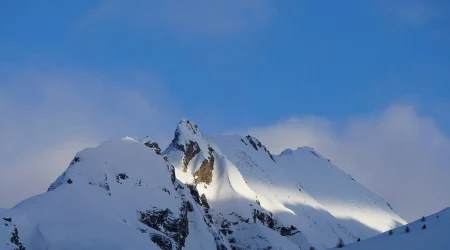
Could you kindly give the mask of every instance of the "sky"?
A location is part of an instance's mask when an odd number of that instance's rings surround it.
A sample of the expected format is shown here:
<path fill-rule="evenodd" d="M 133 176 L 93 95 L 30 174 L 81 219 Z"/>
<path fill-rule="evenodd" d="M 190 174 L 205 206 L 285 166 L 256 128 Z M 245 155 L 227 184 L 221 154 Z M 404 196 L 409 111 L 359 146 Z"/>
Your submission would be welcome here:
<path fill-rule="evenodd" d="M 445 0 L 371 0 L 361 1 L 259 0 L 123 1 L 119 0 L 31 1 L 3 1 L 0 6 L 0 170 L 7 178 L 0 182 L 0 196 L 0 207 L 10 207 L 25 198 L 44 192 L 48 186 L 66 167 L 77 151 L 97 145 L 103 141 L 128 135 L 139 138 L 148 135 L 164 145 L 169 143 L 178 120 L 188 118 L 196 122 L 203 131 L 210 133 L 249 133 L 258 137 L 272 152 L 277 153 L 288 147 L 311 146 L 328 157 L 359 181 L 387 199 L 407 221 L 450 207 L 450 183 L 444 178 L 450 175 L 450 26 L 450 2 Z"/>

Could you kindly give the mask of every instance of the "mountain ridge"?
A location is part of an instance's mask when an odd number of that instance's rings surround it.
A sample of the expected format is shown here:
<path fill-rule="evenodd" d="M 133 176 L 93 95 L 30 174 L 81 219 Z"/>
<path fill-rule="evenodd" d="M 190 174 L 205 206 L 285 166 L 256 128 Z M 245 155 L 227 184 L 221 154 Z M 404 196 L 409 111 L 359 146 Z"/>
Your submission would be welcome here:
<path fill-rule="evenodd" d="M 48 192 L 23 201 L 12 208 L 0 210 L 0 218 L 11 218 L 12 223 L 7 221 L 0 232 L 5 244 L 0 241 L 0 249 L 21 249 L 21 245 L 30 249 L 94 249 L 138 249 L 142 248 L 159 249 L 309 249 L 312 245 L 317 249 L 331 248 L 340 239 L 347 243 L 373 236 L 381 232 L 405 223 L 382 199 L 349 176 L 312 148 L 304 147 L 274 155 L 255 137 L 235 135 L 203 135 L 195 123 L 183 118 L 176 127 L 173 140 L 164 151 L 149 136 L 138 140 L 128 137 L 103 143 L 97 147 L 83 150 L 76 155 L 67 169 L 49 187 Z M 135 245 L 126 244 L 110 238 L 116 235 L 135 240 Z M 77 232 L 87 227 L 93 232 L 87 235 Z M 111 230 L 111 235 L 104 234 L 105 225 Z M 71 214 L 75 219 L 68 219 L 66 213 Z M 38 216 L 45 211 L 50 215 Z"/>

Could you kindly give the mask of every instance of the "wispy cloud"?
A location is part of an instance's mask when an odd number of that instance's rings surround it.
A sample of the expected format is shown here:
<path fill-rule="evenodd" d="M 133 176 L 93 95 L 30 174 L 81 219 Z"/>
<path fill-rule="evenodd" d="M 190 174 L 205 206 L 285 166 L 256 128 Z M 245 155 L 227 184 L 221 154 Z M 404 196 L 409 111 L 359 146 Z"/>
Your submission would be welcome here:
<path fill-rule="evenodd" d="M 8 207 L 28 197 L 45 191 L 49 184 L 66 169 L 76 152 L 86 147 L 96 146 L 102 141 L 125 136 L 159 136 L 155 139 L 168 140 L 171 135 L 171 129 L 177 118 L 172 116 L 175 111 L 171 101 L 164 91 L 163 82 L 153 76 L 136 71 L 127 71 L 124 81 L 95 74 L 85 74 L 73 71 L 49 71 L 38 69 L 1 65 L 0 70 L 1 74 L 0 85 L 0 136 L 0 168 L 3 178 L 0 184 L 0 190 L 10 190 L 6 192 L 0 192 L 0 207 Z M 157 130 L 159 134 L 148 134 Z"/>
<path fill-rule="evenodd" d="M 180 35 L 187 36 L 231 37 L 254 31 L 263 29 L 275 13 L 274 6 L 270 0 L 247 0 L 243 1 L 235 0 L 216 0 L 212 1 L 204 0 L 180 1 L 133 1 L 111 0 L 109 1 L 104 1 L 94 10 L 80 20 L 78 24 L 78 28 L 84 28 L 96 23 L 114 20 L 129 25 L 134 28 L 138 27 L 145 32 L 150 28 L 166 28 Z"/>
<path fill-rule="evenodd" d="M 279 152 L 286 148 L 295 148 L 299 146 L 312 146 L 328 157 L 345 171 L 352 175 L 359 181 L 387 199 L 406 220 L 412 220 L 424 215 L 430 214 L 450 205 L 448 176 L 450 176 L 450 138 L 442 132 L 433 119 L 419 114 L 412 105 L 393 105 L 382 113 L 377 115 L 351 118 L 342 126 L 320 117 L 292 118 L 269 127 L 253 128 L 248 132 L 259 138 L 274 152 Z"/>

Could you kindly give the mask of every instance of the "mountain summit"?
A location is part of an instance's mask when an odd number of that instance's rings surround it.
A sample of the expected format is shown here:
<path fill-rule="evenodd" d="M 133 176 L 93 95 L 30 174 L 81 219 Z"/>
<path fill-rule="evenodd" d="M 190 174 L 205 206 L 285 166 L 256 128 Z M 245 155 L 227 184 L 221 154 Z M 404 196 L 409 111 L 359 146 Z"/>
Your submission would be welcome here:
<path fill-rule="evenodd" d="M 25 200 L 11 209 L 0 210 L 0 249 L 60 250 L 101 249 L 127 250 L 144 249 L 180 250 L 215 249 L 222 250 L 257 249 L 323 249 L 334 247 L 338 241 L 350 243 L 376 235 L 406 223 L 392 209 L 388 203 L 355 180 L 313 149 L 307 147 L 285 150 L 281 155 L 272 155 L 258 139 L 249 135 L 204 135 L 196 124 L 188 120 L 181 120 L 177 127 L 170 145 L 163 151 L 149 136 L 139 140 L 128 137 L 103 143 L 97 147 L 83 150 L 76 155 L 65 172 L 52 183 L 46 193 Z"/>

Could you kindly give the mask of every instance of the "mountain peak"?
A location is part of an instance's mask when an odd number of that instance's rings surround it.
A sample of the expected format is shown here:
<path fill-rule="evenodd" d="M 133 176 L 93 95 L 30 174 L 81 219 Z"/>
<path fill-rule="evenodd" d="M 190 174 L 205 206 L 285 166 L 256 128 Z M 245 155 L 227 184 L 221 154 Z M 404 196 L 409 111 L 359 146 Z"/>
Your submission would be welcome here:
<path fill-rule="evenodd" d="M 284 150 L 279 154 L 282 155 L 289 155 L 293 154 L 294 150 L 290 148 L 288 148 Z"/>
<path fill-rule="evenodd" d="M 190 160 L 198 154 L 202 154 L 205 158 L 209 157 L 210 152 L 214 151 L 221 152 L 215 146 L 210 144 L 209 140 L 202 134 L 197 125 L 193 122 L 187 119 L 182 119 L 177 126 L 175 131 L 173 140 L 168 147 L 163 153 L 163 155 L 169 155 L 173 151 L 178 151 L 182 152 L 185 156 L 185 168 Z"/>
<path fill-rule="evenodd" d="M 176 126 L 173 140 L 163 154 L 157 143 L 148 136 L 138 140 L 128 137 L 103 143 L 95 148 L 83 150 L 77 154 L 67 169 L 49 188 L 48 192 L 25 201 L 10 210 L 0 210 L 0 246 L 9 245 L 20 249 L 22 240 L 27 249 L 105 249 L 219 249 L 223 250 L 240 249 L 311 249 L 312 244 L 317 249 L 326 249 L 334 246 L 338 239 L 346 244 L 370 237 L 405 223 L 383 199 L 361 185 L 310 147 L 284 150 L 281 156 L 273 157 L 260 140 L 250 135 L 203 135 L 196 124 L 187 119 L 182 119 Z M 433 230 L 432 218 L 427 218 L 427 232 Z M 411 226 L 412 234 L 426 231 Z M 25 215 L 31 219 L 27 220 L 20 219 Z M 81 230 L 86 234 L 73 234 Z M 442 212 L 439 221 L 445 218 Z M 96 245 L 85 245 L 94 241 Z"/>
<path fill-rule="evenodd" d="M 175 137 L 174 139 L 182 140 L 183 139 L 185 140 L 196 139 L 199 137 L 203 137 L 197 125 L 193 122 L 187 119 L 182 119 L 179 123 L 176 129 L 175 133 Z"/>

